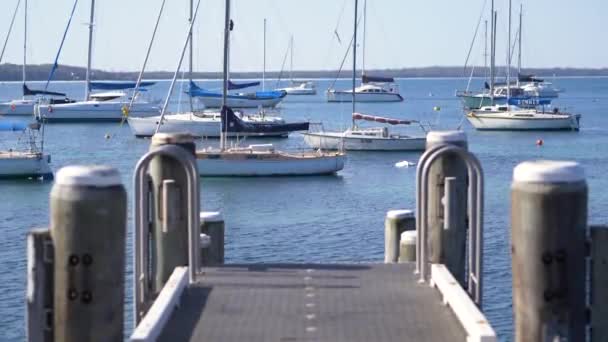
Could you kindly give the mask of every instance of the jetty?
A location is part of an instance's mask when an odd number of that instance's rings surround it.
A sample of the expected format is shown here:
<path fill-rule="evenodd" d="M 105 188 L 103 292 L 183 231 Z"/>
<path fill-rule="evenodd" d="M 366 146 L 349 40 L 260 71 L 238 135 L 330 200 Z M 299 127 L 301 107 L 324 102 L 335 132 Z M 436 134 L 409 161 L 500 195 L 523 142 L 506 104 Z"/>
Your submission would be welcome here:
<path fill-rule="evenodd" d="M 466 135 L 460 131 L 428 133 L 426 151 L 419 160 L 416 181 L 416 209 L 388 210 L 384 224 L 385 258 L 377 263 L 323 264 L 231 264 L 225 262 L 225 213 L 200 211 L 201 192 L 192 136 L 182 134 L 158 134 L 153 137 L 150 149 L 139 161 L 134 170 L 133 287 L 135 329 L 128 338 L 133 341 L 497 341 L 497 335 L 483 313 L 483 208 L 484 176 L 480 162 L 468 149 Z M 28 236 L 27 332 L 29 341 L 119 341 L 124 339 L 127 202 L 125 188 L 116 169 L 99 166 L 69 166 L 58 172 L 50 200 L 50 229 L 33 230 Z M 572 162 L 537 161 L 521 163 L 514 171 L 512 190 L 512 230 L 514 326 L 515 341 L 583 340 L 601 341 L 608 336 L 606 308 L 608 303 L 606 268 L 608 251 L 599 247 L 608 239 L 608 229 L 587 225 L 587 187 L 581 166 Z M 586 300 L 587 286 L 593 300 Z"/>

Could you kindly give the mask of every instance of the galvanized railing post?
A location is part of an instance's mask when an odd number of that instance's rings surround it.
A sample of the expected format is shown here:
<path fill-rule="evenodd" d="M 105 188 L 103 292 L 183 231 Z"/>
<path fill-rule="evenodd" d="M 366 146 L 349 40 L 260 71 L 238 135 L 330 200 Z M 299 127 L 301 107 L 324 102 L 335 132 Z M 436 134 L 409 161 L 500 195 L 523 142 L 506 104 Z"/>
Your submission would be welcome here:
<path fill-rule="evenodd" d="M 134 205 L 135 215 L 134 241 L 135 247 L 134 258 L 135 270 L 134 281 L 135 303 L 135 317 L 136 324 L 145 313 L 151 295 L 150 291 L 151 275 L 149 269 L 151 256 L 148 247 L 151 231 L 152 222 L 150 212 L 150 183 L 148 173 L 150 162 L 156 157 L 163 157 L 174 161 L 181 165 L 185 173 L 186 183 L 188 246 L 189 279 L 192 284 L 195 280 L 200 268 L 199 203 L 199 176 L 196 161 L 191 151 L 176 144 L 168 144 L 154 147 L 138 161 L 134 174 L 135 201 Z"/>
<path fill-rule="evenodd" d="M 429 176 L 432 165 L 440 156 L 453 155 L 465 162 L 469 182 L 468 191 L 469 240 L 468 273 L 466 280 L 469 294 L 480 307 L 482 302 L 482 275 L 483 262 L 482 258 L 483 244 L 483 177 L 481 165 L 475 156 L 463 148 L 446 142 L 445 144 L 439 144 L 432 146 L 421 156 L 417 171 L 416 190 L 417 208 L 417 251 L 416 270 L 420 275 L 420 281 L 425 282 L 427 278 L 428 248 L 428 236 Z"/>

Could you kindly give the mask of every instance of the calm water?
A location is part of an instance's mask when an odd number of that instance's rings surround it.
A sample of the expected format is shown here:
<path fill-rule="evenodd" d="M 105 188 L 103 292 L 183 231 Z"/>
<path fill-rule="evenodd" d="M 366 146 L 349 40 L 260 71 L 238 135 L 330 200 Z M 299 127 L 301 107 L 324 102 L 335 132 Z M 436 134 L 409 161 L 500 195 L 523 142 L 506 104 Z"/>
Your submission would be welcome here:
<path fill-rule="evenodd" d="M 404 160 L 416 161 L 420 153 L 349 153 L 347 167 L 336 176 L 293 178 L 224 179 L 202 179 L 201 184 L 202 209 L 223 211 L 227 223 L 226 254 L 227 262 L 380 262 L 383 258 L 383 219 L 387 209 L 414 208 L 415 168 L 396 169 L 394 163 Z M 433 124 L 442 129 L 453 129 L 461 125 L 467 131 L 470 148 L 482 161 L 487 187 L 485 202 L 485 267 L 484 310 L 502 338 L 508 341 L 512 327 L 509 243 L 509 188 L 513 166 L 524 160 L 545 158 L 577 160 L 585 167 L 590 187 L 590 221 L 607 222 L 608 194 L 603 191 L 608 185 L 605 174 L 608 169 L 608 112 L 608 78 L 588 79 L 556 79 L 557 85 L 566 90 L 557 103 L 583 115 L 581 132 L 554 133 L 476 132 L 464 121 L 454 91 L 466 85 L 466 80 L 448 79 L 408 79 L 399 81 L 406 102 L 393 104 L 357 104 L 360 112 L 414 119 Z M 52 184 L 33 181 L 1 181 L 0 187 L 0 340 L 23 340 L 26 274 L 25 234 L 31 227 L 48 225 L 48 197 Z M 148 148 L 149 140 L 133 138 L 127 125 L 109 124 L 57 124 L 47 126 L 46 150 L 52 155 L 52 166 L 55 171 L 68 164 L 106 164 L 119 168 L 130 195 L 132 173 L 135 162 Z M 345 128 L 350 124 L 351 104 L 328 104 L 321 93 L 311 97 L 291 97 L 281 104 L 282 114 L 287 120 L 307 119 L 324 122 L 326 127 Z M 57 83 L 54 88 L 78 99 L 83 95 L 83 85 L 78 83 Z M 285 149 L 305 147 L 302 137 L 296 134 L 287 139 L 278 139 L 271 142 Z M 0 84 L 0 100 L 20 96 L 20 84 Z M 129 223 L 127 279 L 128 303 L 131 296 L 131 241 L 132 227 Z M 168 82 L 160 82 L 149 92 L 152 97 L 163 98 Z M 326 89 L 330 81 L 318 81 L 318 90 Z M 178 109 L 181 99 L 176 94 L 171 108 Z M 220 82 L 202 82 L 209 88 L 218 87 Z M 535 147 L 536 139 L 544 139 L 544 147 Z M 126 321 L 128 333 L 132 328 L 130 315 Z M 349 81 L 338 81 L 339 87 L 348 87 Z M 7 141 L 0 140 L 0 147 L 11 147 Z M 442 111 L 434 112 L 433 106 L 440 106 Z M 106 132 L 113 136 L 108 141 L 104 137 Z M 418 132 L 415 127 L 405 130 Z"/>

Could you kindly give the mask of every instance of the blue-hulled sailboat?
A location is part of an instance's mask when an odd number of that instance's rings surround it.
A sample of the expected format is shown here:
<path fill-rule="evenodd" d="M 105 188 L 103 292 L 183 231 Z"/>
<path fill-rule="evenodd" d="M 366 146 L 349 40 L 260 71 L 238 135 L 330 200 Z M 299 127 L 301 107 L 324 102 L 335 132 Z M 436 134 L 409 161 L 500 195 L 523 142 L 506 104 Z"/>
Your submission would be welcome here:
<path fill-rule="evenodd" d="M 228 94 L 227 99 L 227 106 L 234 108 L 256 108 L 261 107 L 268 108 L 272 108 L 279 104 L 288 93 L 283 90 L 276 90 L 274 91 L 258 91 L 245 93 L 241 92 Z M 222 105 L 222 93 L 215 91 L 207 90 L 200 87 L 193 82 L 190 82 L 190 88 L 188 92 L 189 96 L 197 98 L 207 108 L 220 108 Z M 237 84 L 229 81 L 229 90 L 237 90 L 259 85 L 261 82 L 253 82 L 241 84 Z"/>

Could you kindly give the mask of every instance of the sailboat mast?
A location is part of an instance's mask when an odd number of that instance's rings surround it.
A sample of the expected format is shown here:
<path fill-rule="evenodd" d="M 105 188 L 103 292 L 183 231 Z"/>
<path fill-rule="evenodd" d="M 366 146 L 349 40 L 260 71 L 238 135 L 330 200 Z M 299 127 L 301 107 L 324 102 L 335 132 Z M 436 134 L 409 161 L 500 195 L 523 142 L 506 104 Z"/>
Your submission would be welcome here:
<path fill-rule="evenodd" d="M 362 55 L 362 69 L 361 76 L 365 75 L 365 67 L 366 39 L 366 29 L 367 9 L 367 0 L 364 0 L 364 4 L 363 23 L 363 34 Z"/>
<path fill-rule="evenodd" d="M 491 32 L 490 36 L 491 41 L 490 56 L 490 94 L 492 101 L 492 105 L 494 101 L 494 78 L 495 72 L 494 67 L 495 45 L 495 33 L 494 35 L 496 25 L 495 24 L 494 1 L 495 0 L 491 0 Z"/>
<path fill-rule="evenodd" d="M 190 26 L 189 37 L 189 79 L 191 85 L 193 81 L 193 27 L 192 23 L 193 19 L 193 0 L 190 0 L 189 17 L 189 22 Z M 189 96 L 190 109 L 192 113 L 193 112 L 194 112 L 193 100 L 192 96 Z"/>
<path fill-rule="evenodd" d="M 511 88 L 510 80 L 511 64 L 511 26 L 512 22 L 511 18 L 512 10 L 511 3 L 512 5 L 512 0 L 509 0 L 508 29 L 508 40 L 507 38 L 508 43 L 507 50 L 507 102 L 510 98 Z"/>
<path fill-rule="evenodd" d="M 485 29 L 484 40 L 484 78 L 487 83 L 488 78 L 487 63 L 488 51 L 487 51 L 488 27 L 488 23 L 486 19 L 484 22 Z"/>
<path fill-rule="evenodd" d="M 356 113 L 356 90 L 355 92 L 356 84 L 356 61 L 357 31 L 357 24 L 358 4 L 358 0 L 355 0 L 354 11 L 354 24 L 353 47 L 353 58 L 352 81 L 352 113 Z M 353 119 L 353 128 L 355 123 Z"/>
<path fill-rule="evenodd" d="M 90 76 L 91 70 L 92 50 L 93 36 L 94 22 L 95 0 L 91 0 L 91 9 L 90 13 L 89 32 L 88 52 L 87 63 L 86 75 L 85 96 L 85 101 L 89 101 L 90 89 Z"/>
<path fill-rule="evenodd" d="M 294 42 L 293 35 L 291 35 L 290 42 L 290 80 L 293 85 L 293 58 Z"/>
<path fill-rule="evenodd" d="M 23 83 L 25 86 L 26 80 L 26 76 L 27 54 L 27 13 L 28 9 L 27 0 L 25 0 L 24 5 L 24 35 L 23 56 L 22 77 Z"/>
<path fill-rule="evenodd" d="M 519 75 L 521 75 L 521 70 L 522 50 L 522 22 L 523 10 L 523 6 L 521 3 L 520 6 L 519 27 L 518 46 L 518 86 L 519 84 Z"/>
<path fill-rule="evenodd" d="M 263 33 L 263 64 L 262 83 L 262 90 L 265 90 L 265 81 L 266 61 L 266 26 L 267 20 L 268 19 L 264 18 Z"/>
<path fill-rule="evenodd" d="M 225 0 L 225 24 L 224 31 L 223 72 L 223 78 L 222 101 L 222 110 L 224 110 L 227 104 L 228 78 L 228 71 L 229 49 L 229 36 L 231 27 L 230 18 L 230 0 Z M 222 125 L 220 135 L 220 149 L 223 151 L 225 148 L 225 144 L 226 135 L 224 131 L 228 127 L 223 127 L 228 124 L 222 120 Z"/>

